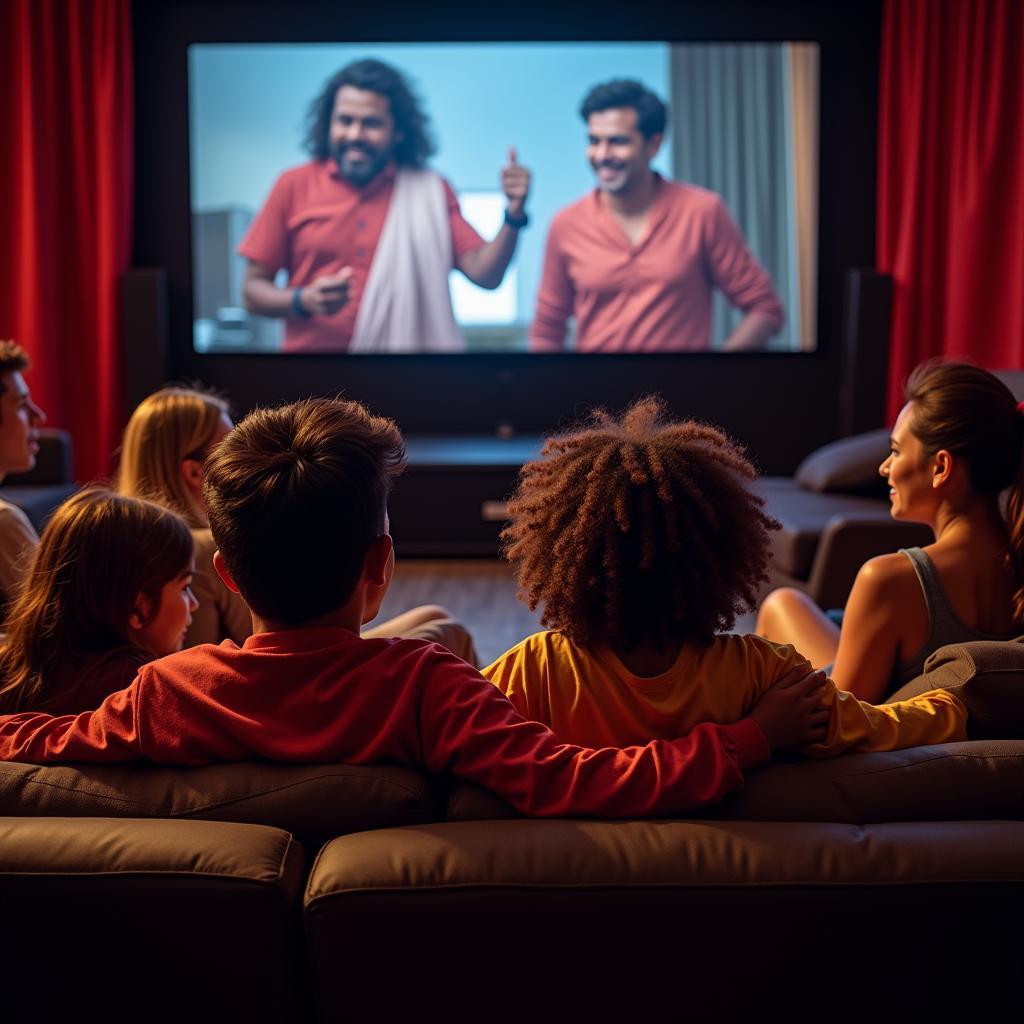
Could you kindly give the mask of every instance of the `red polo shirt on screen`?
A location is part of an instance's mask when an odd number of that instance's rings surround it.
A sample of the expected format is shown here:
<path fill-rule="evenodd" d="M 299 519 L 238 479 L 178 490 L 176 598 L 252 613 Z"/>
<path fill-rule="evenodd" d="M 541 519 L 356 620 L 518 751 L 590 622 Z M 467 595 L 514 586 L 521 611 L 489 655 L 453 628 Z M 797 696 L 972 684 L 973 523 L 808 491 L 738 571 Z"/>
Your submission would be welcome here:
<path fill-rule="evenodd" d="M 778 330 L 783 324 L 783 308 L 767 272 L 750 251 L 741 232 L 718 194 L 695 186 L 667 181 L 657 176 L 658 187 L 645 230 L 634 246 L 604 204 L 598 189 L 556 214 L 548 235 L 543 272 L 528 343 L 532 351 L 563 351 L 567 317 L 576 316 L 578 352 L 648 352 L 709 350 L 712 288 L 718 288 L 744 313 L 756 311 L 770 318 Z"/>
<path fill-rule="evenodd" d="M 353 268 L 348 301 L 335 315 L 304 318 L 290 317 L 285 320 L 284 350 L 290 352 L 346 351 L 352 339 L 359 305 L 390 202 L 396 170 L 392 162 L 361 189 L 342 178 L 333 160 L 313 161 L 281 174 L 238 248 L 239 255 L 273 268 L 289 270 L 289 287 L 304 287 L 323 275 L 336 273 L 345 267 Z M 461 215 L 455 193 L 445 180 L 454 259 L 486 243 Z"/>

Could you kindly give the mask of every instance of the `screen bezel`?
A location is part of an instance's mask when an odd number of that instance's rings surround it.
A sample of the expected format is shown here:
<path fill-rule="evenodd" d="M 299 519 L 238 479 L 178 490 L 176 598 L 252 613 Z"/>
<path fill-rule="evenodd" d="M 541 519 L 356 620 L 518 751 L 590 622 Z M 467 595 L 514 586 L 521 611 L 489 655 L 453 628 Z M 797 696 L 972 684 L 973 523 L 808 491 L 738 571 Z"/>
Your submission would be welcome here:
<path fill-rule="evenodd" d="M 239 3 L 229 0 L 204 4 L 153 0 L 135 5 L 136 103 L 136 202 L 134 263 L 166 267 L 168 285 L 169 377 L 199 379 L 229 392 L 236 410 L 310 395 L 343 392 L 396 419 L 407 433 L 491 434 L 508 427 L 519 433 L 549 432 L 594 405 L 621 406 L 641 393 L 660 392 L 677 412 L 716 420 L 751 446 L 764 469 L 786 472 L 802 453 L 836 435 L 835 397 L 840 375 L 844 272 L 847 268 L 873 265 L 878 60 L 881 2 L 810 5 L 794 1 L 679 3 L 670 13 L 652 0 L 642 0 L 628 9 L 599 0 L 588 7 L 586 23 L 570 4 L 521 3 L 518 32 L 495 13 L 457 2 L 440 9 L 404 3 L 357 12 L 340 24 L 336 7 L 299 0 L 288 5 Z M 820 46 L 820 93 L 817 348 L 810 352 L 603 355 L 507 353 L 396 356 L 200 354 L 193 351 L 187 49 L 192 43 L 366 41 L 431 42 L 514 41 L 528 37 L 530 41 L 813 42 Z M 773 430 L 771 408 L 801 411 L 804 422 L 798 448 Z"/>

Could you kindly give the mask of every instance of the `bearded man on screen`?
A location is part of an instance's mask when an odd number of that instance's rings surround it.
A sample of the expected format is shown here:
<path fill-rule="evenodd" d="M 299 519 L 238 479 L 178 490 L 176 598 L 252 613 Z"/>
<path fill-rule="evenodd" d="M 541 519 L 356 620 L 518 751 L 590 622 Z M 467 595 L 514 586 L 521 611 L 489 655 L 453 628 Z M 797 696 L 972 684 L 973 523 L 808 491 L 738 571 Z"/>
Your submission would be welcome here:
<path fill-rule="evenodd" d="M 514 253 L 520 229 L 527 224 L 525 209 L 531 173 L 519 165 L 513 148 L 501 173 L 501 186 L 508 202 L 504 223 L 493 240 L 486 243 L 462 216 L 453 190 L 445 180 L 425 167 L 435 148 L 428 133 L 428 119 L 401 73 L 378 60 L 361 60 L 334 74 L 311 105 L 306 146 L 313 160 L 282 173 L 237 250 L 248 261 L 243 291 L 246 307 L 252 314 L 285 318 L 285 352 L 402 352 L 463 350 L 464 343 L 453 316 L 448 285 L 448 273 L 455 267 L 474 283 L 489 290 L 498 287 Z M 288 272 L 288 285 L 279 288 L 274 280 L 282 268 Z"/>

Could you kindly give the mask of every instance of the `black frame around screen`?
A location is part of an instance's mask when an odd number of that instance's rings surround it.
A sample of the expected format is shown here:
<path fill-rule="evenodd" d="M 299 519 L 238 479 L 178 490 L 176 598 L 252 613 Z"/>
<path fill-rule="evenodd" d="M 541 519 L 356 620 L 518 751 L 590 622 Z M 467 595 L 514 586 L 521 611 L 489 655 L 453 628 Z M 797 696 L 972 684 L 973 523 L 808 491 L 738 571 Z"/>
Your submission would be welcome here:
<path fill-rule="evenodd" d="M 133 9 L 136 86 L 136 178 L 134 264 L 167 268 L 170 345 L 169 377 L 199 379 L 228 391 L 239 413 L 259 404 L 341 391 L 396 419 L 408 434 L 493 434 L 503 423 L 524 434 L 554 430 L 595 404 L 620 407 L 641 393 L 660 392 L 677 413 L 715 420 L 747 444 L 766 472 L 789 472 L 803 454 L 837 435 L 836 399 L 840 383 L 844 277 L 848 268 L 873 266 L 878 75 L 881 1 L 819 3 L 782 0 L 666 3 L 647 0 L 627 4 L 597 0 L 584 7 L 561 0 L 520 0 L 511 19 L 508 5 L 387 3 L 362 6 L 294 0 L 288 4 L 230 0 L 137 0 Z M 478 354 L 399 356 L 196 354 L 192 347 L 187 46 L 193 43 L 362 41 L 413 42 L 534 41 L 815 42 L 820 46 L 819 290 L 817 351 L 807 353 L 591 355 Z"/>

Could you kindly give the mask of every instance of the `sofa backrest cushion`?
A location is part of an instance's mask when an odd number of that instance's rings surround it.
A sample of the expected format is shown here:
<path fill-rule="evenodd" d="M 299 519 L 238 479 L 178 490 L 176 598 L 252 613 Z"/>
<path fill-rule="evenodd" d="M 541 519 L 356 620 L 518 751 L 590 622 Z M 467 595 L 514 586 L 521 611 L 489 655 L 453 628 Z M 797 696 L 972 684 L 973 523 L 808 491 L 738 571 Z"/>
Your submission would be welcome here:
<path fill-rule="evenodd" d="M 86 765 L 41 766 L 0 762 L 0 815 L 31 816 L 193 818 L 266 825 L 288 831 L 310 846 L 321 840 L 355 831 L 437 820 L 436 797 L 428 778 L 412 770 L 392 766 L 304 765 L 252 762 L 194 767 L 159 767 L 141 764 L 92 766 Z"/>
<path fill-rule="evenodd" d="M 780 762 L 748 775 L 745 787 L 703 816 L 729 820 L 832 821 L 861 824 L 897 821 L 937 821 L 1023 818 L 1024 808 L 1024 741 L 970 741 L 877 753 L 854 754 L 817 762 Z"/>
<path fill-rule="evenodd" d="M 686 816 L 740 821 L 825 821 L 860 824 L 894 821 L 933 821 L 999 819 L 1020 819 L 1024 814 L 1024 741 L 970 741 L 878 753 L 852 754 L 824 761 L 778 762 L 748 774 L 744 787 L 717 806 L 688 812 Z M 455 784 L 448 799 L 449 820 L 470 820 L 515 817 L 517 813 L 494 793 L 474 785 Z"/>
<path fill-rule="evenodd" d="M 906 699 L 934 689 L 945 689 L 957 695 L 967 707 L 970 715 L 968 729 L 972 738 L 989 738 L 1024 739 L 1024 636 L 1011 641 L 976 641 L 948 645 L 938 649 L 926 661 L 923 673 L 890 696 L 889 702 Z"/>
<path fill-rule="evenodd" d="M 63 484 L 72 484 L 74 479 L 72 436 L 64 429 L 50 427 L 43 427 L 38 432 L 38 449 L 32 469 L 18 473 L 11 473 L 5 477 L 5 484 L 17 487 Z"/>
<path fill-rule="evenodd" d="M 795 474 L 796 482 L 804 489 L 809 491 L 882 496 L 887 495 L 887 483 L 878 473 L 879 466 L 889 452 L 890 432 L 886 429 L 879 429 L 835 441 L 812 452 L 800 463 Z"/>

